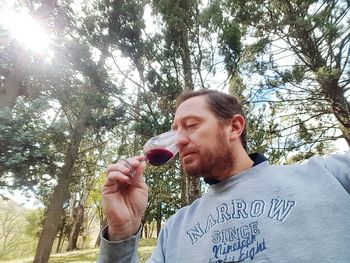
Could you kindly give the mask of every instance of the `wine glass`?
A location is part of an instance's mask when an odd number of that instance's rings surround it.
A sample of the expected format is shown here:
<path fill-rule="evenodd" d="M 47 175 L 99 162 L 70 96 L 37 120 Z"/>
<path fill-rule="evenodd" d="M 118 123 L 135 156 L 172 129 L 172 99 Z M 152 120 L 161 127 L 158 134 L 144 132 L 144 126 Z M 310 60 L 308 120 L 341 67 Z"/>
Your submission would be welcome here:
<path fill-rule="evenodd" d="M 158 166 L 163 165 L 167 163 L 178 153 L 178 149 L 176 145 L 177 136 L 177 132 L 173 130 L 166 132 L 151 138 L 146 142 L 143 148 L 143 152 L 147 163 L 148 163 L 154 166 Z"/>

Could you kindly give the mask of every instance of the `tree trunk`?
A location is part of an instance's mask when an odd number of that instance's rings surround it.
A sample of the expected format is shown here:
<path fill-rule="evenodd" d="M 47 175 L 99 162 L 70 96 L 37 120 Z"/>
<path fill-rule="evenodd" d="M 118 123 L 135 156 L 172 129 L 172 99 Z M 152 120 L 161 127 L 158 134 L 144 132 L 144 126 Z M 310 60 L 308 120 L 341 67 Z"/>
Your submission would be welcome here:
<path fill-rule="evenodd" d="M 195 178 L 187 176 L 184 172 L 182 172 L 182 176 L 183 184 L 182 189 L 183 187 L 181 199 L 182 199 L 183 206 L 189 205 L 190 204 L 194 201 L 201 196 L 200 186 L 200 182 L 199 178 Z M 197 180 L 194 179 L 199 179 Z"/>
<path fill-rule="evenodd" d="M 187 176 L 183 170 L 181 170 L 181 176 L 182 180 L 181 189 L 181 195 L 182 207 L 183 207 L 189 204 L 189 198 L 188 193 L 189 193 L 188 189 L 189 189 L 188 185 L 189 183 L 188 181 L 189 177 Z"/>
<path fill-rule="evenodd" d="M 150 238 L 154 236 L 153 233 L 154 235 L 154 222 L 153 220 L 150 224 L 149 236 Z"/>
<path fill-rule="evenodd" d="M 184 77 L 185 86 L 185 90 L 194 90 L 194 86 L 192 76 L 191 60 L 189 44 L 188 33 L 186 27 L 182 32 L 180 41 L 181 51 L 182 65 Z M 188 177 L 183 172 L 182 182 L 185 187 L 182 188 L 184 192 L 182 194 L 182 200 L 184 205 L 191 204 L 195 200 L 200 197 L 201 192 L 200 189 L 200 181 L 199 177 Z"/>
<path fill-rule="evenodd" d="M 194 90 L 194 86 L 192 77 L 192 73 L 191 60 L 189 44 L 188 35 L 187 29 L 182 29 L 180 41 L 181 51 L 180 51 L 182 62 L 182 68 L 184 76 L 185 88 L 183 89 L 188 90 Z"/>
<path fill-rule="evenodd" d="M 140 236 L 141 240 L 143 237 L 147 238 L 148 236 L 148 224 L 144 217 L 141 220 L 141 225 L 142 229 L 140 230 L 142 230 Z"/>
<path fill-rule="evenodd" d="M 100 213 L 99 217 L 100 225 L 100 233 L 102 229 L 107 225 L 107 221 L 105 217 L 104 218 L 103 213 Z M 95 248 L 98 247 L 99 247 L 100 243 L 100 235 L 98 235 L 98 236 L 95 243 Z"/>
<path fill-rule="evenodd" d="M 59 253 L 60 252 L 61 244 L 63 240 L 64 236 L 64 226 L 65 226 L 64 222 L 61 222 L 61 227 L 59 233 L 59 238 L 56 250 L 56 253 Z"/>
<path fill-rule="evenodd" d="M 73 225 L 69 236 L 69 240 L 68 244 L 67 251 L 72 251 L 77 249 L 77 244 L 78 238 L 82 229 L 82 228 L 84 221 L 85 206 L 89 193 L 85 188 L 81 194 L 81 198 L 77 207 L 75 207 L 76 196 L 74 194 L 71 199 L 72 203 L 71 204 L 72 209 L 71 218 L 73 221 Z"/>
<path fill-rule="evenodd" d="M 321 88 L 324 93 L 326 98 L 330 101 L 331 108 L 334 115 L 338 121 L 339 127 L 343 134 L 343 137 L 346 141 L 350 148 L 350 104 L 344 96 L 345 92 L 340 88 L 338 83 L 339 79 L 327 80 L 320 80 Z"/>
<path fill-rule="evenodd" d="M 149 232 L 149 227 L 147 222 L 146 221 L 143 225 L 143 228 L 144 232 L 143 230 L 144 236 L 145 238 L 149 238 L 149 234 L 148 230 Z M 141 237 L 142 239 L 142 234 Z"/>
<path fill-rule="evenodd" d="M 156 219 L 157 225 L 157 236 L 158 238 L 161 229 L 162 215 L 161 204 L 159 204 L 157 208 L 157 214 L 158 214 Z"/>
<path fill-rule="evenodd" d="M 98 238 L 96 239 L 94 247 L 97 248 L 101 245 L 100 244 L 101 239 L 100 234 L 96 237 Z"/>
<path fill-rule="evenodd" d="M 84 208 L 83 204 L 81 204 L 74 210 L 76 210 L 75 214 L 75 218 L 70 235 L 69 240 L 67 251 L 72 251 L 77 249 L 77 243 L 78 239 L 84 219 Z"/>
<path fill-rule="evenodd" d="M 35 257 L 33 263 L 44 263 L 48 262 L 49 257 L 57 231 L 57 228 L 62 215 L 64 211 L 63 208 L 64 203 L 67 199 L 70 184 L 74 166 L 78 152 L 81 141 L 86 128 L 85 118 L 81 118 L 77 123 L 75 128 L 72 132 L 71 137 L 71 141 L 68 146 L 65 159 L 64 166 L 62 167 L 62 171 L 59 177 L 57 185 L 54 190 L 51 202 L 50 203 L 47 214 L 37 247 Z"/>

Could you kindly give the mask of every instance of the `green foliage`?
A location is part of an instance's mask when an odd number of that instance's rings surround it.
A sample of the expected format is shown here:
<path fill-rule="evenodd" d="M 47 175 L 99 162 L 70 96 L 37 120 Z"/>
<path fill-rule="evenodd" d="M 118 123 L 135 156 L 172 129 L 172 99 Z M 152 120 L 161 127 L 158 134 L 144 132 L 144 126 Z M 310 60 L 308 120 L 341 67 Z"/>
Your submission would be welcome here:
<path fill-rule="evenodd" d="M 148 204 L 147 209 L 144 215 L 145 222 L 151 222 L 158 219 L 162 221 L 168 218 L 173 214 L 181 207 L 181 203 L 179 202 L 179 198 L 181 194 L 181 175 L 180 171 L 176 166 L 176 162 L 172 161 L 172 162 L 165 166 L 156 168 L 154 167 L 148 167 L 144 174 L 145 178 L 147 184 L 151 190 L 149 193 L 149 200 Z"/>
<path fill-rule="evenodd" d="M 222 10 L 220 5 L 220 1 L 216 0 L 217 1 L 212 1 L 211 4 L 203 9 L 200 15 L 200 22 L 204 28 L 208 28 L 210 31 L 214 31 L 216 29 L 221 27 L 223 22 L 223 15 Z"/>
<path fill-rule="evenodd" d="M 45 213 L 44 209 L 40 208 L 32 210 L 31 210 L 25 215 L 25 219 L 27 222 L 27 224 L 25 230 L 25 234 L 30 237 L 34 239 L 34 240 L 38 239 L 42 230 L 44 217 Z"/>
<path fill-rule="evenodd" d="M 157 11 L 163 15 L 165 21 L 167 21 L 168 31 L 174 33 L 181 31 L 186 28 L 192 28 L 193 24 L 193 20 L 195 11 L 197 7 L 198 1 L 194 0 L 187 1 L 183 0 L 178 0 L 174 1 L 168 0 L 152 0 L 152 4 L 156 11 Z M 172 36 L 175 37 L 175 35 Z M 174 40 L 174 38 L 171 39 Z"/>
<path fill-rule="evenodd" d="M 281 79 L 282 83 L 287 83 L 292 82 L 298 84 L 302 84 L 302 83 L 305 78 L 306 71 L 305 67 L 304 67 L 300 65 L 294 65 L 292 69 L 293 70 L 285 70 L 285 71 L 281 73 Z"/>
<path fill-rule="evenodd" d="M 109 36 L 112 44 L 117 44 L 122 53 L 126 56 L 131 58 L 136 62 L 143 54 L 143 46 L 141 40 L 141 30 L 145 28 L 143 17 L 144 1 L 136 0 L 131 1 L 113 1 L 106 5 L 109 10 L 109 15 L 110 15 L 108 23 Z"/>
<path fill-rule="evenodd" d="M 39 98 L 32 104 L 23 101 L 17 105 L 13 112 L 1 111 L 0 138 L 1 151 L 0 156 L 0 162 L 1 166 L 0 173 L 0 185 L 16 187 L 28 187 L 36 185 L 42 179 L 44 174 L 55 175 L 57 167 L 57 163 L 61 161 L 60 156 L 56 151 L 64 140 L 65 135 L 63 130 L 56 126 L 51 126 L 42 116 L 48 108 L 48 104 L 43 98 Z M 9 173 L 13 174 L 13 182 L 5 180 Z"/>
<path fill-rule="evenodd" d="M 222 29 L 223 30 L 220 41 L 221 45 L 221 50 L 222 54 L 225 58 L 225 62 L 226 68 L 229 72 L 235 72 L 237 65 L 238 60 L 240 57 L 242 47 L 241 46 L 241 29 L 238 23 L 226 21 Z"/>
<path fill-rule="evenodd" d="M 344 137 L 348 138 L 350 119 L 348 95 L 344 92 L 348 89 L 349 69 L 347 65 L 349 41 L 348 42 L 349 30 L 347 20 L 350 8 L 349 1 L 343 1 L 264 1 L 222 1 L 222 12 L 228 15 L 229 19 L 240 26 L 243 41 L 241 55 L 234 66 L 240 71 L 243 79 L 247 78 L 245 96 L 248 100 L 258 107 L 265 106 L 273 110 L 274 117 L 267 111 L 267 118 L 275 124 L 275 139 L 270 141 L 273 148 L 289 151 L 313 151 L 320 145 L 329 148 L 326 144 L 338 138 L 335 134 L 340 130 Z M 228 59 L 225 65 L 232 68 L 229 63 L 233 60 Z M 280 118 L 280 123 L 276 122 Z"/>

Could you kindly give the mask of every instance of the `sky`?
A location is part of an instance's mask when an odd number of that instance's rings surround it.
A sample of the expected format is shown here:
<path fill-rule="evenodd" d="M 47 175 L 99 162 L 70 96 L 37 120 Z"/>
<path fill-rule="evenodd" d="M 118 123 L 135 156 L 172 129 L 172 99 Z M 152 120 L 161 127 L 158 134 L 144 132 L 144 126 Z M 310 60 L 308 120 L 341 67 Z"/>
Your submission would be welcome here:
<path fill-rule="evenodd" d="M 32 209 L 35 208 L 43 207 L 41 203 L 38 200 L 37 201 L 33 195 L 28 197 L 25 196 L 22 192 L 22 191 L 17 190 L 11 193 L 11 192 L 1 189 L 0 190 L 0 194 L 4 195 L 6 197 L 11 199 L 17 203 L 25 207 L 26 208 Z"/>

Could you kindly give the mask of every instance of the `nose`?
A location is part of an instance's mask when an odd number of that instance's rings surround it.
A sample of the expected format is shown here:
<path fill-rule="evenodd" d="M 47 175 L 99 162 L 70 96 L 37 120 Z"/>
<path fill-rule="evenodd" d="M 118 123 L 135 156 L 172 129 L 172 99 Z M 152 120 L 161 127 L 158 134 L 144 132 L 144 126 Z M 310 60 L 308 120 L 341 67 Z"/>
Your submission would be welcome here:
<path fill-rule="evenodd" d="M 176 138 L 176 145 L 179 150 L 180 150 L 190 142 L 190 141 L 187 135 L 181 131 L 179 130 L 177 130 L 176 135 L 177 135 Z"/>

